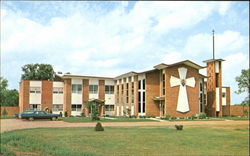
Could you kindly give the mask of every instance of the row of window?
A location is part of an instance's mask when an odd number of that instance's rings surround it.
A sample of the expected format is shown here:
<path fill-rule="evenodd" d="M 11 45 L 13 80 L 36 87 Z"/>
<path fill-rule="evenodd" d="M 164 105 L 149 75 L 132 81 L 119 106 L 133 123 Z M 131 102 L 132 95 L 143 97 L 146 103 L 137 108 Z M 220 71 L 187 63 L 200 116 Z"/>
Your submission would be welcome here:
<path fill-rule="evenodd" d="M 81 94 L 82 92 L 82 85 L 80 84 L 72 84 L 72 93 L 76 93 Z M 112 85 L 105 85 L 105 94 L 114 94 L 114 86 Z M 89 93 L 92 94 L 97 94 L 98 92 L 98 85 L 89 85 Z"/>
<path fill-rule="evenodd" d="M 121 91 L 121 100 L 124 105 L 125 102 L 128 106 L 129 96 L 129 83 L 126 83 L 126 93 L 125 98 L 126 96 L 126 101 L 124 101 L 124 97 L 123 93 L 124 87 L 125 84 L 121 85 L 122 86 Z M 131 101 L 132 105 L 134 102 L 134 82 L 132 82 L 131 85 L 132 98 Z M 117 95 L 119 95 L 119 85 L 117 85 Z M 119 103 L 119 96 L 117 96 L 116 99 L 116 103 Z"/>

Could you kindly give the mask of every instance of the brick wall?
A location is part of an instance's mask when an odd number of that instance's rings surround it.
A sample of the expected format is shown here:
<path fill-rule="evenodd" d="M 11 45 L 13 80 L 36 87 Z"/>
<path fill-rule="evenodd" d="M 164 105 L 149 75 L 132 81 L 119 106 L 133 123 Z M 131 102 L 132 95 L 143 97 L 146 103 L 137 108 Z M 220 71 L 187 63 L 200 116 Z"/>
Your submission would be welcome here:
<path fill-rule="evenodd" d="M 28 80 L 22 80 L 24 81 L 20 82 L 19 87 L 19 112 L 22 112 L 28 109 L 29 109 L 29 91 L 30 81 Z"/>
<path fill-rule="evenodd" d="M 199 113 L 199 74 L 198 70 L 189 66 L 183 65 L 177 65 L 177 66 L 166 68 L 166 91 L 165 100 L 166 108 L 165 106 L 166 112 L 167 114 L 171 116 L 180 117 L 191 116 Z M 194 77 L 195 79 L 195 87 L 193 88 L 188 86 L 186 87 L 187 91 L 187 95 L 189 104 L 189 107 L 190 111 L 185 113 L 178 112 L 176 111 L 177 107 L 178 98 L 179 92 L 179 88 L 178 86 L 174 87 L 170 87 L 170 77 L 173 76 L 179 78 L 178 68 L 181 68 L 179 67 L 183 67 L 187 68 L 187 74 L 186 78 Z"/>
<path fill-rule="evenodd" d="M 230 116 L 244 116 L 244 110 L 248 110 L 248 114 L 249 112 L 249 106 L 245 106 L 235 105 L 231 105 L 230 108 Z"/>
<path fill-rule="evenodd" d="M 71 114 L 71 79 L 65 79 L 64 82 L 64 103 L 63 107 L 64 113 L 66 110 L 69 117 Z"/>
<path fill-rule="evenodd" d="M 159 116 L 160 114 L 159 104 L 153 100 L 153 97 L 158 96 L 160 95 L 159 91 L 160 91 L 159 87 L 160 81 L 160 72 L 158 69 L 157 71 L 153 71 L 148 73 L 146 73 L 146 115 L 152 115 Z"/>
<path fill-rule="evenodd" d="M 100 100 L 105 100 L 105 80 L 99 80 L 99 95 L 98 96 Z M 100 115 L 103 115 L 104 113 L 104 106 L 101 106 L 99 110 Z"/>
<path fill-rule="evenodd" d="M 134 76 L 134 114 L 137 115 L 138 115 L 138 76 Z"/>
<path fill-rule="evenodd" d="M 10 106 L 6 107 L 4 106 L 0 106 L 0 113 L 1 111 L 0 115 L 2 115 L 5 108 L 6 112 L 7 110 L 7 115 L 10 116 L 14 115 L 15 113 L 19 113 L 19 108 L 20 110 L 19 106 Z"/>
<path fill-rule="evenodd" d="M 51 109 L 52 111 L 52 106 L 53 90 L 53 82 L 51 81 L 42 80 L 42 87 L 41 102 L 42 106 L 41 104 L 41 110 L 44 110 L 48 108 L 50 112 Z"/>
<path fill-rule="evenodd" d="M 89 80 L 87 79 L 83 79 L 83 94 L 81 95 L 83 95 L 82 99 L 83 99 L 84 112 L 85 116 L 88 116 L 89 112 L 88 108 L 85 107 L 87 106 L 85 106 L 89 99 Z"/>

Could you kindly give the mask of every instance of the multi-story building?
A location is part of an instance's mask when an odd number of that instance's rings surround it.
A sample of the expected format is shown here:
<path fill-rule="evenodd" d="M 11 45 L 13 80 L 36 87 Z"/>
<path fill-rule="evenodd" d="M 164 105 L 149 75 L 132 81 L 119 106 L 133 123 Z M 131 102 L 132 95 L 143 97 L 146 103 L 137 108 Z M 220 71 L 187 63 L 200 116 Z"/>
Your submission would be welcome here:
<path fill-rule="evenodd" d="M 171 115 L 169 116 L 183 117 L 190 116 L 205 112 L 210 116 L 222 116 L 230 107 L 230 87 L 222 87 L 222 70 L 221 65 L 222 59 L 206 60 L 207 66 L 203 67 L 195 63 L 188 60 L 172 64 L 157 64 L 152 70 L 141 72 L 131 72 L 123 74 L 114 78 L 76 75 L 66 74 L 62 75 L 58 75 L 62 81 L 41 81 L 25 80 L 20 83 L 19 105 L 21 112 L 27 109 L 35 109 L 48 110 L 54 113 L 67 112 L 68 115 L 78 116 L 82 113 L 88 116 L 91 110 L 85 105 L 90 101 L 100 103 L 99 111 L 101 115 L 105 114 L 119 116 L 131 115 L 142 116 L 149 115 L 160 116 Z M 200 74 L 199 70 L 203 68 L 207 68 L 207 76 Z"/>

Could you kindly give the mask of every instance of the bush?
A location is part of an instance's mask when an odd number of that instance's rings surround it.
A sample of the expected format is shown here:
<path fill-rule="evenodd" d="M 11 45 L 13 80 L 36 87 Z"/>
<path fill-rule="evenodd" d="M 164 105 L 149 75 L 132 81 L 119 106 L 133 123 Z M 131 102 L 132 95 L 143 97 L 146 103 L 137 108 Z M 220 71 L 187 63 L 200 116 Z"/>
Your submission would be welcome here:
<path fill-rule="evenodd" d="M 6 109 L 5 107 L 2 113 L 3 116 L 7 116 L 8 114 L 7 110 Z"/>
<path fill-rule="evenodd" d="M 137 118 L 137 116 L 135 115 L 130 115 L 129 118 Z"/>
<path fill-rule="evenodd" d="M 149 118 L 155 118 L 157 116 L 153 115 L 149 115 L 145 117 Z"/>
<path fill-rule="evenodd" d="M 196 118 L 195 115 L 192 115 L 191 118 L 193 120 Z"/>
<path fill-rule="evenodd" d="M 66 110 L 64 113 L 64 117 L 68 117 L 68 114 Z"/>
<path fill-rule="evenodd" d="M 104 117 L 109 117 L 111 116 L 107 114 L 107 116 L 105 113 Z"/>
<path fill-rule="evenodd" d="M 92 119 L 92 121 L 99 121 L 100 119 L 101 118 L 97 116 L 93 116 Z"/>
<path fill-rule="evenodd" d="M 104 128 L 102 126 L 100 122 L 98 122 L 95 127 L 95 131 L 104 131 Z"/>
<path fill-rule="evenodd" d="M 162 117 L 159 119 L 165 120 L 169 120 L 171 118 L 168 116 L 164 116 L 166 117 Z"/>
<path fill-rule="evenodd" d="M 82 112 L 81 115 L 81 117 L 85 117 L 85 113 Z"/>
<path fill-rule="evenodd" d="M 203 119 L 207 118 L 206 117 L 206 113 L 203 112 L 199 114 L 198 117 L 198 118 Z"/>
<path fill-rule="evenodd" d="M 182 130 L 183 129 L 183 125 L 175 125 L 175 128 L 178 130 Z"/>
<path fill-rule="evenodd" d="M 178 118 L 176 117 L 171 117 L 168 119 L 172 120 L 176 120 Z"/>
<path fill-rule="evenodd" d="M 144 116 L 140 115 L 139 118 L 146 118 L 146 116 Z"/>
<path fill-rule="evenodd" d="M 60 112 L 60 117 L 62 117 L 62 112 Z"/>

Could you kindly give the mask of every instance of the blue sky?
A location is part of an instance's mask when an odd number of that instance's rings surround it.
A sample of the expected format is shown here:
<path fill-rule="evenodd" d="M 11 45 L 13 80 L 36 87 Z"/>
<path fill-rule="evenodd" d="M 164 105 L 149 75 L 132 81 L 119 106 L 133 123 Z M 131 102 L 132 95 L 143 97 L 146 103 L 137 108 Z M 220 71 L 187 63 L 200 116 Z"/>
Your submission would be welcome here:
<path fill-rule="evenodd" d="M 160 63 L 174 63 L 178 61 L 189 59 L 203 66 L 206 66 L 202 61 L 212 58 L 212 29 L 215 29 L 215 53 L 216 58 L 222 58 L 226 60 L 222 65 L 223 71 L 223 86 L 230 86 L 232 104 L 239 103 L 243 100 L 246 95 L 238 95 L 233 92 L 238 89 L 234 78 L 240 74 L 242 69 L 247 69 L 249 61 L 249 2 L 207 2 L 190 2 L 173 2 L 169 1 L 153 2 L 146 2 L 142 1 L 132 2 L 121 1 L 105 2 L 75 2 L 43 1 L 11 2 L 1 1 L 1 75 L 9 81 L 9 88 L 18 88 L 18 84 L 22 73 L 21 68 L 23 65 L 33 63 L 47 63 L 53 65 L 55 71 L 68 72 L 74 74 L 108 76 L 116 76 L 131 71 L 142 71 L 152 69 L 153 66 Z M 205 74 L 205 69 L 200 72 Z"/>

